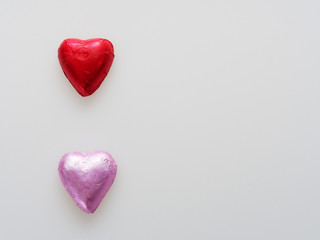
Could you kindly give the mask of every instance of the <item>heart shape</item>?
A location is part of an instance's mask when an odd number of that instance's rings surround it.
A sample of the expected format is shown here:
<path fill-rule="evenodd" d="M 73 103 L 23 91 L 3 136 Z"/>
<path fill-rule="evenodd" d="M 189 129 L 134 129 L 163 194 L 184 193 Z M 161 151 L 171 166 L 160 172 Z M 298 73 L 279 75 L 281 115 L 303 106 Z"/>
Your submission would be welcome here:
<path fill-rule="evenodd" d="M 114 51 L 112 43 L 105 39 L 98 38 L 94 39 L 85 40 L 75 39 L 67 39 L 62 42 L 58 50 L 58 56 L 61 67 L 67 78 L 80 95 L 84 97 L 93 94 L 99 87 L 107 75 L 114 59 Z"/>
<path fill-rule="evenodd" d="M 97 152 L 85 153 L 74 152 L 65 154 L 60 161 L 58 169 L 61 180 L 64 186 L 78 207 L 87 213 L 93 213 L 97 208 L 113 183 L 117 172 L 117 166 L 111 155 L 106 152 L 98 151 Z"/>

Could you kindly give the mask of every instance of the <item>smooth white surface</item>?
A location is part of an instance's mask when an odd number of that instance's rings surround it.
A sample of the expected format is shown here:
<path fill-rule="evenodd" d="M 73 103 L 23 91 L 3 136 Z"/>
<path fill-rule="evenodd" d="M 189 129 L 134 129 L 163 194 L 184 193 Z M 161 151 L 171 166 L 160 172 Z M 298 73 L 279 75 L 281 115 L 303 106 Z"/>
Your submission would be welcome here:
<path fill-rule="evenodd" d="M 0 0 L 1 53 L 0 62 L 1 77 L 0 96 L 1 117 L 0 134 L 1 157 L 0 178 L 0 239 L 132 239 L 142 240 L 185 239 L 233 239 L 240 240 L 301 239 L 320 240 L 320 192 L 320 150 L 320 67 L 320 1 L 312 1 L 246 1 L 92 1 L 24 1 Z M 59 160 L 64 153 L 71 151 L 88 151 L 105 150 L 112 154 L 118 165 L 118 175 L 112 188 L 94 215 L 87 215 L 77 208 L 61 184 L 57 170 Z M 107 79 L 93 96 L 86 98 L 80 97 L 65 78 L 58 63 L 57 50 L 63 39 L 70 37 L 86 39 L 97 37 L 107 38 L 114 43 L 116 58 Z"/>

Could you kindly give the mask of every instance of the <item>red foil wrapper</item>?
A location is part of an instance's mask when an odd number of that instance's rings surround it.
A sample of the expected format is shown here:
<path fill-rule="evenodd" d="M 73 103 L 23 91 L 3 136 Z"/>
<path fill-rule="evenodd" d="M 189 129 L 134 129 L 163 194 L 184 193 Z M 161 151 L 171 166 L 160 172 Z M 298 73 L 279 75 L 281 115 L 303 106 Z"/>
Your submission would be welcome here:
<path fill-rule="evenodd" d="M 62 42 L 58 50 L 58 56 L 61 67 L 67 78 L 80 95 L 84 97 L 93 94 L 99 87 L 107 75 L 114 59 L 114 51 L 112 43 L 105 39 L 98 38 L 94 39 L 85 40 L 75 39 L 67 39 Z"/>

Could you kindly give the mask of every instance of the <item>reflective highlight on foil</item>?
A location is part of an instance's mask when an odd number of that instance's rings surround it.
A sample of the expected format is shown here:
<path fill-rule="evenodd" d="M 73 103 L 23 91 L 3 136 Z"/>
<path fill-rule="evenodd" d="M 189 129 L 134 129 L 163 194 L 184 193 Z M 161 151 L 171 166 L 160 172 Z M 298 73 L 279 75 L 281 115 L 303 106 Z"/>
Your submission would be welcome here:
<path fill-rule="evenodd" d="M 78 207 L 87 213 L 93 213 L 97 208 L 113 183 L 117 172 L 117 166 L 111 155 L 106 152 L 98 151 L 99 152 L 85 153 L 74 152 L 65 154 L 60 161 L 58 169 L 61 180 L 66 189 Z"/>

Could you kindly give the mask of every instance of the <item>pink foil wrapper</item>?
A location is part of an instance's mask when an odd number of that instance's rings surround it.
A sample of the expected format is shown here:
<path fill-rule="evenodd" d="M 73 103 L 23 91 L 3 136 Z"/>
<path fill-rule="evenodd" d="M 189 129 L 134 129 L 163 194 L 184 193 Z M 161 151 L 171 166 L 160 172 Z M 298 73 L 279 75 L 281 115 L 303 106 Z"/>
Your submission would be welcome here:
<path fill-rule="evenodd" d="M 87 213 L 93 213 L 97 208 L 113 183 L 117 172 L 117 166 L 111 155 L 106 152 L 98 151 L 99 152 L 85 153 L 74 152 L 65 154 L 60 161 L 58 169 L 61 180 L 64 186 L 78 207 Z"/>

